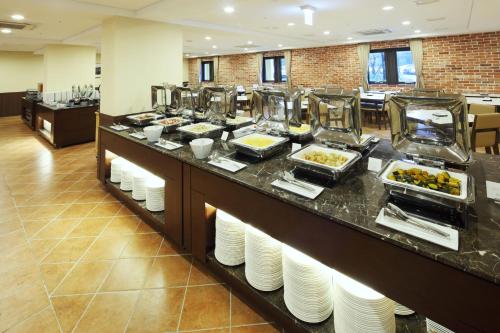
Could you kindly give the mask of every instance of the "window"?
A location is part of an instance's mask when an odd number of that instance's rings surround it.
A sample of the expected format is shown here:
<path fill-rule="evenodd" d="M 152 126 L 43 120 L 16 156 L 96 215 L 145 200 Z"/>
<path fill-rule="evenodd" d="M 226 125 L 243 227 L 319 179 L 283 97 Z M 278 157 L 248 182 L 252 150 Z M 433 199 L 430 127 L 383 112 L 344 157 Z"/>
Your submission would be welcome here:
<path fill-rule="evenodd" d="M 263 71 L 263 82 L 274 82 L 272 83 L 286 82 L 287 80 L 286 65 L 284 56 L 278 56 L 274 57 L 264 57 L 263 66 L 262 73 Z"/>
<path fill-rule="evenodd" d="M 416 75 L 411 52 L 409 48 L 399 48 L 395 49 L 375 50 L 370 52 L 368 70 L 368 79 L 370 84 L 382 83 L 385 84 L 393 84 L 416 83 Z"/>
<path fill-rule="evenodd" d="M 201 81 L 205 82 L 214 80 L 214 65 L 213 61 L 202 61 L 201 66 Z"/>

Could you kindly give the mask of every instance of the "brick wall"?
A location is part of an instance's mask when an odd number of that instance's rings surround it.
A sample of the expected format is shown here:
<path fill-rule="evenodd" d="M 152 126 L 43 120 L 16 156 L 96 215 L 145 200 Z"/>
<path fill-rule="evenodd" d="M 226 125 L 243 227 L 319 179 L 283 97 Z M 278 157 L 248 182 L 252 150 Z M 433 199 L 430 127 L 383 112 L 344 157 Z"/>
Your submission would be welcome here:
<path fill-rule="evenodd" d="M 450 91 L 471 91 L 495 93 L 500 93 L 500 31 L 498 32 L 429 38 L 423 40 L 423 70 L 424 80 L 427 88 L 438 88 Z M 327 85 L 337 85 L 350 89 L 358 87 L 361 80 L 356 45 L 333 46 L 292 50 L 292 62 L 291 77 L 293 86 L 317 87 Z M 219 83 L 224 84 L 241 84 L 247 86 L 257 83 L 257 58 L 255 54 L 240 54 L 219 57 Z M 371 49 L 379 49 L 397 47 L 405 47 L 409 45 L 408 40 L 372 42 Z M 189 59 L 189 76 L 190 82 L 197 82 L 198 72 L 196 65 L 196 59 Z M 371 85 L 371 89 L 410 89 L 413 85 Z M 274 55 L 280 52 L 268 53 Z"/>

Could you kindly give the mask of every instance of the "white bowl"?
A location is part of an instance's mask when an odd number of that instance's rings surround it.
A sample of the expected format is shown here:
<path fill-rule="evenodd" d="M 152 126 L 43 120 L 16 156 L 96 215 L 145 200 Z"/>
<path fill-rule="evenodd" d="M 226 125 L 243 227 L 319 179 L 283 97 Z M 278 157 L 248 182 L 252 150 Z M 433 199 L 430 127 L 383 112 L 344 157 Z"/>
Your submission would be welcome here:
<path fill-rule="evenodd" d="M 163 130 L 163 126 L 159 125 L 152 125 L 154 126 L 150 126 L 144 127 L 144 133 L 146 137 L 148 142 L 154 142 L 158 141 L 161 136 Z"/>
<path fill-rule="evenodd" d="M 190 142 L 190 145 L 192 150 L 194 154 L 197 159 L 203 159 L 207 158 L 210 154 L 214 141 L 213 139 L 207 138 L 198 138 L 200 139 L 195 139 Z"/>

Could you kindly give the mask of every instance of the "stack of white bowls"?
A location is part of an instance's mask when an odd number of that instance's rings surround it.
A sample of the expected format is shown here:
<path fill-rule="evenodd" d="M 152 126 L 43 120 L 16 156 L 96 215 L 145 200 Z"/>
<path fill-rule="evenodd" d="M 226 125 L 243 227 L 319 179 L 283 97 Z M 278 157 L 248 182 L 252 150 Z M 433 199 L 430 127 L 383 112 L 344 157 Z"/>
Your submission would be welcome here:
<path fill-rule="evenodd" d="M 216 259 L 221 263 L 228 266 L 234 266 L 239 265 L 245 262 L 245 223 L 231 215 L 217 208 L 216 217 L 215 253 Z"/>
<path fill-rule="evenodd" d="M 141 168 L 137 168 L 133 173 L 132 197 L 134 200 L 141 201 L 146 199 L 146 182 L 148 178 L 150 175 L 147 171 Z"/>
<path fill-rule="evenodd" d="M 335 332 L 339 333 L 348 332 L 356 332 L 361 333 L 365 332 L 376 333 L 394 333 L 396 329 L 394 312 L 395 308 L 395 302 L 381 294 L 370 288 L 342 274 L 338 273 L 335 277 L 336 284 L 334 290 L 334 318 Z"/>
<path fill-rule="evenodd" d="M 284 290 L 284 300 L 288 309 L 294 316 L 303 321 L 311 323 L 319 323 L 329 318 L 333 310 L 333 297 L 332 270 L 326 266 L 310 257 L 286 245 L 283 245 L 283 268 Z"/>
<path fill-rule="evenodd" d="M 404 316 L 408 316 L 414 314 L 415 312 L 407 307 L 398 303 L 396 303 L 395 308 L 395 314 L 397 315 Z"/>
<path fill-rule="evenodd" d="M 157 176 L 151 175 L 146 181 L 145 185 L 146 203 L 146 207 L 149 211 L 158 212 L 164 210 L 165 190 L 165 181 Z"/>
<path fill-rule="evenodd" d="M 282 264 L 282 247 L 280 242 L 259 230 L 247 224 L 245 232 L 245 276 L 250 285 L 259 290 L 264 291 L 272 291 L 283 287 Z"/>
<path fill-rule="evenodd" d="M 122 167 L 126 160 L 120 157 L 115 157 L 111 162 L 111 170 L 110 181 L 114 183 L 120 183 L 121 181 L 121 173 Z"/>
<path fill-rule="evenodd" d="M 430 333 L 454 333 L 454 332 L 439 324 L 433 321 L 428 318 L 426 318 L 426 322 L 427 332 Z"/>
<path fill-rule="evenodd" d="M 137 166 L 129 161 L 125 161 L 122 166 L 121 169 L 121 176 L 120 189 L 123 191 L 132 191 L 133 187 L 133 176 L 134 172 L 137 168 Z"/>

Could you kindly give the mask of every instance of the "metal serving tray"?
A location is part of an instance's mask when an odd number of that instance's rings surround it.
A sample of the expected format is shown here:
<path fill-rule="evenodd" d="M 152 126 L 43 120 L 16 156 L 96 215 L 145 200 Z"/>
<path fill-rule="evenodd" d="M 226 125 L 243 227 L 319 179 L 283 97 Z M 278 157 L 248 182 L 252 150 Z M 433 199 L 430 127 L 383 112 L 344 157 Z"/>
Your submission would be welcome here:
<path fill-rule="evenodd" d="M 164 117 L 163 115 L 157 114 L 153 112 L 146 112 L 144 113 L 137 114 L 126 116 L 126 118 L 134 125 L 141 126 L 145 126 L 150 124 L 153 121 Z M 141 117 L 146 117 L 144 118 Z"/>
<path fill-rule="evenodd" d="M 289 141 L 289 138 L 285 137 L 274 136 L 265 134 L 257 133 L 246 135 L 230 141 L 235 147 L 237 151 L 243 154 L 247 155 L 261 159 L 264 159 L 274 155 L 282 150 L 287 142 Z M 270 138 L 275 142 L 268 146 L 260 148 L 261 147 L 255 147 L 244 143 L 245 140 L 252 137 L 259 137 Z"/>
<path fill-rule="evenodd" d="M 202 122 L 179 127 L 176 129 L 181 133 L 183 137 L 196 139 L 197 138 L 216 138 L 221 136 L 223 129 L 224 131 L 224 126 L 216 125 L 206 122 Z M 197 126 L 206 126 L 209 128 L 207 131 L 199 132 L 191 130 Z"/>
<path fill-rule="evenodd" d="M 233 119 L 231 118 L 227 118 L 226 121 L 226 125 L 228 129 L 229 130 L 233 131 L 246 126 L 253 124 L 253 118 L 251 117 L 237 116 Z"/>
<path fill-rule="evenodd" d="M 163 132 L 165 133 L 169 133 L 173 132 L 179 127 L 191 123 L 191 120 L 185 118 L 179 117 L 172 117 L 163 119 L 157 120 L 155 120 L 151 122 L 152 124 L 164 126 Z M 171 120 L 174 119 L 179 122 L 172 124 L 164 124 L 165 121 L 169 121 Z"/>
<path fill-rule="evenodd" d="M 290 137 L 291 141 L 301 143 L 313 140 L 313 137 L 311 129 L 305 132 L 299 133 L 301 132 L 293 132 L 293 126 L 289 126 L 288 136 Z M 310 125 L 303 124 L 300 126 L 308 126 Z"/>
<path fill-rule="evenodd" d="M 331 148 L 324 145 L 316 144 L 310 144 L 297 151 L 292 153 L 287 156 L 287 159 L 298 168 L 306 172 L 334 179 L 335 180 L 347 172 L 357 161 L 361 159 L 362 155 L 357 151 L 346 149 L 341 149 Z M 326 153 L 332 153 L 346 157 L 347 161 L 340 166 L 336 167 L 323 164 L 305 159 L 305 155 L 314 151 L 320 151 Z"/>

